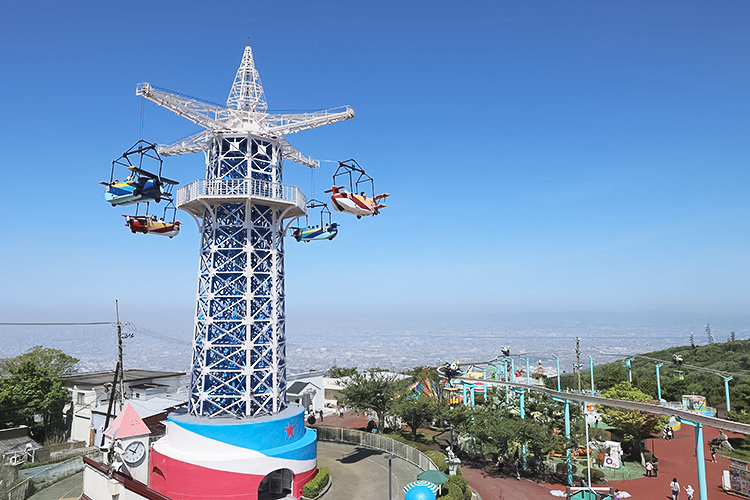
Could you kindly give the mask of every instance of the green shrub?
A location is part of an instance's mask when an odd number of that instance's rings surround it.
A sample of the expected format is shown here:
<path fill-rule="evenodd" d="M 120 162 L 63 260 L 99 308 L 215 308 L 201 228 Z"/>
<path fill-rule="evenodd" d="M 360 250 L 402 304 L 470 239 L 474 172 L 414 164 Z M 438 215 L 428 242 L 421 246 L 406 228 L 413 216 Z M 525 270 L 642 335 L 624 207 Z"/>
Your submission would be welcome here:
<path fill-rule="evenodd" d="M 305 484 L 303 488 L 303 495 L 308 498 L 313 498 L 319 495 L 328 483 L 329 479 L 329 467 L 321 467 L 314 478 Z"/>
<path fill-rule="evenodd" d="M 456 475 L 457 476 L 450 476 L 449 481 L 442 486 L 442 494 L 439 498 L 442 500 L 470 500 L 472 496 L 471 490 L 466 480 L 461 477 Z"/>
<path fill-rule="evenodd" d="M 432 460 L 441 472 L 448 474 L 448 466 L 446 460 L 446 455 L 441 452 L 433 450 L 428 450 L 424 452 L 426 456 Z"/>
<path fill-rule="evenodd" d="M 605 484 L 608 482 L 605 478 L 605 474 L 602 470 L 594 468 L 592 468 L 591 471 L 591 480 L 593 484 Z"/>

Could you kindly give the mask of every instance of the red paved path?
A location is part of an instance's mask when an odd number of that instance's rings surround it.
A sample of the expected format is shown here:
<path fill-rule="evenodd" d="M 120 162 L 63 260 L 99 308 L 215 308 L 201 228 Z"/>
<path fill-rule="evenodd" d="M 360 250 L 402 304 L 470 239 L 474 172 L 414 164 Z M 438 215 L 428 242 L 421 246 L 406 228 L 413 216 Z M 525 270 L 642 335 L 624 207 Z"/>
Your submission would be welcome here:
<path fill-rule="evenodd" d="M 681 430 L 675 434 L 675 439 L 671 441 L 653 439 L 654 454 L 659 458 L 659 467 L 658 478 L 641 478 L 625 481 L 609 482 L 611 486 L 631 493 L 634 499 L 671 499 L 669 483 L 675 476 L 681 486 L 680 499 L 687 500 L 684 489 L 689 483 L 695 490 L 694 500 L 701 500 L 698 489 L 697 467 L 695 455 L 695 436 L 693 427 L 683 425 Z M 721 488 L 721 480 L 722 470 L 729 470 L 729 460 L 717 455 L 715 463 L 711 463 L 707 445 L 704 450 L 706 461 L 707 493 L 711 500 L 737 499 L 736 496 L 725 493 Z M 704 427 L 704 443 L 707 444 L 712 439 L 718 437 L 719 431 L 713 428 Z M 652 440 L 648 439 L 648 446 L 652 447 Z"/>
<path fill-rule="evenodd" d="M 659 467 L 658 478 L 641 478 L 625 481 L 611 481 L 607 485 L 630 493 L 633 500 L 647 499 L 652 500 L 671 499 L 669 483 L 675 476 L 681 486 L 680 500 L 687 500 L 684 489 L 689 483 L 695 490 L 694 500 L 706 500 L 699 497 L 695 452 L 694 428 L 685 425 L 679 432 L 675 433 L 675 439 L 669 442 L 661 439 L 648 440 L 648 445 L 659 459 Z M 463 467 L 462 474 L 484 500 L 551 500 L 555 498 L 548 492 L 552 489 L 564 489 L 562 485 L 538 484 L 531 481 L 492 477 L 480 470 Z M 737 500 L 736 496 L 727 494 L 721 488 L 721 472 L 729 468 L 729 460 L 717 455 L 717 463 L 711 463 L 707 445 L 705 450 L 706 460 L 707 489 L 710 500 Z M 351 428 L 365 428 L 368 419 L 349 411 L 342 419 L 337 416 L 325 417 L 322 425 Z M 707 426 L 704 430 L 704 444 L 718 436 L 719 431 Z"/>

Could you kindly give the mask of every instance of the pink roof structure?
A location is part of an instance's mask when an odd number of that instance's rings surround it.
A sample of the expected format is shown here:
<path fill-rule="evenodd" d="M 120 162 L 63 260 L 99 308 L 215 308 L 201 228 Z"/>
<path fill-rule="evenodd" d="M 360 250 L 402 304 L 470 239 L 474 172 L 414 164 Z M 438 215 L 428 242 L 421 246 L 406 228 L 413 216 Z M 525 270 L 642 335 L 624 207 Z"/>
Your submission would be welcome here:
<path fill-rule="evenodd" d="M 142 436 L 150 434 L 150 430 L 139 416 L 133 407 L 128 403 L 106 430 L 104 434 L 112 439 L 119 439 L 131 437 Z"/>

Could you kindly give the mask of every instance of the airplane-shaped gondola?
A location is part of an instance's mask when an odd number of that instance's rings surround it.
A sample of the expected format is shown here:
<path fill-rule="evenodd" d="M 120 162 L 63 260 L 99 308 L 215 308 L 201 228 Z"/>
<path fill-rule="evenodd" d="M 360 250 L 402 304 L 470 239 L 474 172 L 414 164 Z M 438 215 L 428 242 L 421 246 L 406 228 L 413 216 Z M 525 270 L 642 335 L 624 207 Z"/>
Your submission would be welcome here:
<path fill-rule="evenodd" d="M 100 184 L 107 186 L 105 193 L 105 200 L 114 206 L 123 206 L 152 200 L 158 203 L 163 199 L 171 200 L 171 192 L 172 186 L 177 185 L 179 182 L 161 177 L 134 166 L 128 167 L 132 174 L 122 182 L 116 179 L 109 182 L 100 181 Z"/>
<path fill-rule="evenodd" d="M 297 228 L 292 232 L 292 236 L 299 242 L 302 241 L 307 242 L 315 240 L 332 240 L 338 235 L 338 224 L 334 222 L 323 226 L 317 226 L 302 228 Z"/>
<path fill-rule="evenodd" d="M 357 217 L 378 215 L 380 210 L 386 205 L 379 202 L 390 195 L 386 193 L 376 196 L 374 194 L 374 184 L 372 179 L 359 165 L 355 160 L 351 159 L 344 162 L 339 162 L 339 166 L 333 177 L 333 185 L 331 189 L 324 191 L 331 194 L 331 201 L 335 210 L 357 216 Z M 348 191 L 346 186 L 336 186 L 338 176 L 348 176 Z M 361 190 L 360 185 L 369 184 L 371 193 L 369 197 L 364 190 L 357 194 Z M 359 175 L 355 182 L 352 175 L 355 171 Z"/>
<path fill-rule="evenodd" d="M 311 209 L 320 208 L 320 225 L 310 226 L 307 212 L 304 217 L 305 225 L 293 228 L 294 230 L 291 235 L 299 242 L 303 241 L 307 243 L 316 240 L 331 240 L 337 236 L 339 224 L 332 222 L 332 215 L 326 203 L 315 199 L 308 200 L 306 207 L 308 211 Z"/>
<path fill-rule="evenodd" d="M 110 182 L 101 181 L 100 184 L 106 186 L 105 195 L 105 200 L 114 206 L 137 204 L 135 203 L 154 201 L 159 202 L 163 199 L 172 200 L 171 193 L 173 186 L 179 183 L 161 176 L 162 160 L 157 151 L 155 144 L 140 140 L 120 157 L 112 162 Z M 126 167 L 130 172 L 129 176 L 122 182 L 115 178 L 115 170 L 117 166 Z M 143 169 L 144 160 L 155 160 L 158 169 L 156 174 Z M 130 155 L 138 155 L 137 167 L 130 159 Z"/>
<path fill-rule="evenodd" d="M 123 215 L 126 219 L 126 224 L 130 229 L 132 233 L 138 233 L 160 235 L 172 238 L 178 234 L 180 230 L 180 221 L 176 221 L 170 222 L 166 221 L 162 218 L 158 219 L 155 215 Z"/>

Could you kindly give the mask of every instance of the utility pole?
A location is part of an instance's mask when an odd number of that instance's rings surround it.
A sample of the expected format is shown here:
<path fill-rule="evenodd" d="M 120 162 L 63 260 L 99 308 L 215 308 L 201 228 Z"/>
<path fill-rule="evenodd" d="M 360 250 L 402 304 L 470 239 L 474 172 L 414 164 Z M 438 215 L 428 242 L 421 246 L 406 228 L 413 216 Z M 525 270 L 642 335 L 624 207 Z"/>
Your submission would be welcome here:
<path fill-rule="evenodd" d="M 123 378 L 124 373 L 123 368 L 123 349 L 122 326 L 119 316 L 119 304 L 116 298 L 116 316 L 117 322 L 116 322 L 118 341 L 118 360 L 119 358 L 118 368 L 120 371 L 119 375 L 120 381 L 120 392 L 119 396 L 120 410 L 122 410 L 123 406 L 124 383 Z M 115 387 L 112 388 L 115 390 Z"/>
<path fill-rule="evenodd" d="M 123 338 L 131 338 L 135 335 L 131 334 L 122 335 L 122 324 L 119 317 L 119 303 L 116 298 L 116 317 L 117 319 L 116 324 L 118 340 L 119 377 L 120 381 L 119 399 L 120 411 L 124 408 L 124 385 L 123 350 Z M 113 386 L 113 391 L 115 391 L 117 387 Z"/>
<path fill-rule="evenodd" d="M 581 352 L 580 347 L 580 337 L 575 337 L 576 345 L 576 349 L 575 347 L 576 357 L 576 363 L 575 368 L 577 372 L 578 390 L 579 394 L 582 392 L 581 371 L 582 366 L 580 360 L 580 356 Z"/>

